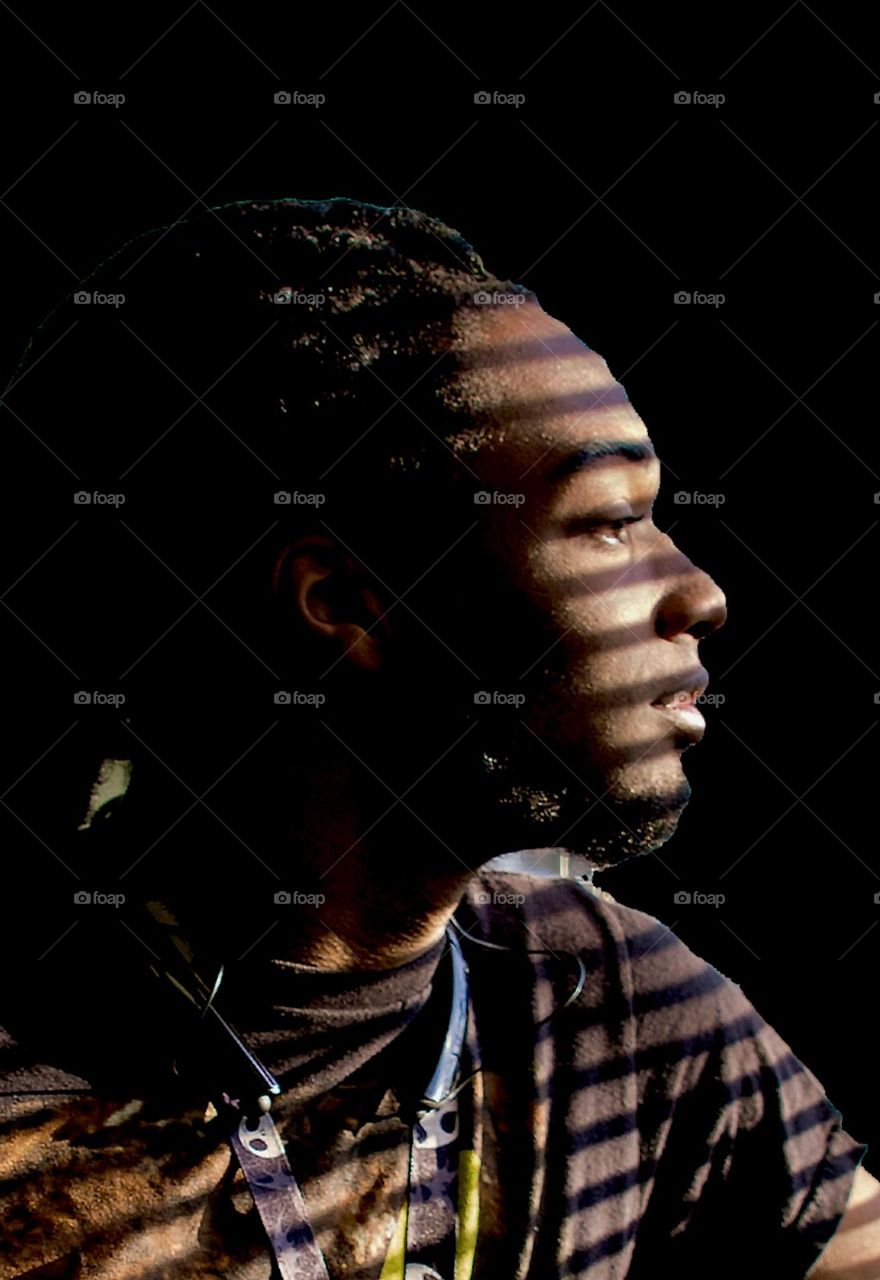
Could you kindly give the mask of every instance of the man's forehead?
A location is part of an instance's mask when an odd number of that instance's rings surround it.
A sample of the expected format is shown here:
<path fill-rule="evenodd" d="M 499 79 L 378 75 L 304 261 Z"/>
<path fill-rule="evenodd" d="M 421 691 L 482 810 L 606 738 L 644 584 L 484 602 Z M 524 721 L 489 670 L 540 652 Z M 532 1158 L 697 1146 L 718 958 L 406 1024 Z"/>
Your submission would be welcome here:
<path fill-rule="evenodd" d="M 461 372 L 459 382 L 469 402 L 498 421 L 497 444 L 531 466 L 540 458 L 548 468 L 578 442 L 593 439 L 647 440 L 646 428 L 632 406 L 622 385 L 615 380 L 602 355 L 588 347 L 566 326 L 533 303 L 517 306 L 488 308 L 468 325 L 467 334 L 458 350 Z"/>

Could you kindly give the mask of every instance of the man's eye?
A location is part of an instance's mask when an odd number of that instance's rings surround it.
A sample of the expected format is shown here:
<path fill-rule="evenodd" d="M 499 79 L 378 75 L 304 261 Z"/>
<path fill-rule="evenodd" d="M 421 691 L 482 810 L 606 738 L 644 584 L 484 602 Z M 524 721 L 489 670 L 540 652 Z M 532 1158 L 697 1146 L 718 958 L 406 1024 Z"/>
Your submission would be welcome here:
<path fill-rule="evenodd" d="M 606 519 L 599 517 L 577 521 L 577 532 L 584 532 L 602 545 L 616 547 L 626 545 L 630 539 L 626 531 L 626 526 L 634 524 L 644 519 L 644 515 Z"/>

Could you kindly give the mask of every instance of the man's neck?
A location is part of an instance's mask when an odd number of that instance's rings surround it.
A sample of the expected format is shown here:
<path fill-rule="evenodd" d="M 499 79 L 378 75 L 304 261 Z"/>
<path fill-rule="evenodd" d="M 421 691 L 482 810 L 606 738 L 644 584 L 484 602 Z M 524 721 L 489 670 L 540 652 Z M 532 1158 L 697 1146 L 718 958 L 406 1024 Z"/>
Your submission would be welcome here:
<path fill-rule="evenodd" d="M 466 871 L 422 879 L 397 877 L 381 881 L 352 856 L 351 860 L 319 881 L 324 902 L 289 904 L 296 914 L 275 941 L 277 958 L 332 971 L 351 971 L 359 969 L 388 969 L 402 966 L 430 949 L 441 939 L 473 873 Z"/>
<path fill-rule="evenodd" d="M 397 968 L 433 947 L 441 938 L 474 873 L 463 850 L 455 850 L 404 805 L 391 814 L 371 770 L 365 773 L 326 733 L 299 751 L 299 764 L 279 779 L 277 791 L 289 805 L 276 828 L 280 852 L 271 860 L 280 878 L 277 889 L 291 891 L 291 902 L 277 906 L 278 926 L 272 929 L 271 943 L 278 958 L 333 971 Z M 297 901 L 293 895 L 296 884 L 306 897 Z M 394 774 L 384 766 L 381 775 Z"/>

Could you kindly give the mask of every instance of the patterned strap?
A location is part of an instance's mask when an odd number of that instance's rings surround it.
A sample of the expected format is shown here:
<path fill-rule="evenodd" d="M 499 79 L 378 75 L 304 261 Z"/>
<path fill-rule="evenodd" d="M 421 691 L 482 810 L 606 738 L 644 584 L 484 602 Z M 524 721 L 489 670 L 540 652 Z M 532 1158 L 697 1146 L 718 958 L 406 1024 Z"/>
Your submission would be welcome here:
<path fill-rule="evenodd" d="M 230 1131 L 229 1139 L 243 1169 L 283 1280 L 330 1280 L 323 1255 L 314 1238 L 301 1192 L 291 1171 L 282 1141 L 272 1118 L 267 1113 L 261 1115 L 255 1128 L 249 1128 L 247 1118 L 242 1116 Z"/>
<path fill-rule="evenodd" d="M 458 1153 L 460 1130 L 459 1097 L 453 1097 L 423 1117 L 413 1128 L 410 1150 L 410 1182 L 406 1256 L 408 1263 L 430 1268 L 425 1274 L 447 1280 L 453 1275 L 456 1233 L 456 1207 L 458 1188 Z"/>
<path fill-rule="evenodd" d="M 478 1212 L 478 1164 L 473 1150 L 462 1151 L 457 1159 L 460 1134 L 459 1104 L 457 1095 L 430 1113 L 413 1127 L 410 1149 L 410 1190 L 382 1272 L 382 1280 L 434 1280 L 470 1280 Z M 243 1170 L 283 1280 L 330 1280 L 324 1258 L 312 1232 L 302 1193 L 292 1173 L 280 1135 L 269 1113 L 264 1113 L 252 1128 L 245 1116 L 237 1115 L 228 1137 Z M 470 1264 L 463 1269 L 458 1257 L 463 1240 Z"/>

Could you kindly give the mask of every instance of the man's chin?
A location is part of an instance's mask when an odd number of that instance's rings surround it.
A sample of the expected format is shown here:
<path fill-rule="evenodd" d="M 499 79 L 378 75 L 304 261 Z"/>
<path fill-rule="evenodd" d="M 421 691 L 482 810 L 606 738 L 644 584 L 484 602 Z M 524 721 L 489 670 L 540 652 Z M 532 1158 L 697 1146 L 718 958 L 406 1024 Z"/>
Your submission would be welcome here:
<path fill-rule="evenodd" d="M 493 837 L 500 837 L 507 851 L 531 848 L 564 848 L 571 853 L 584 855 L 597 869 L 608 869 L 638 855 L 650 853 L 665 844 L 675 832 L 691 795 L 691 788 L 687 779 L 680 775 L 663 786 L 657 786 L 648 793 L 640 793 L 631 787 L 621 792 L 613 786 L 598 787 L 593 795 L 577 784 L 545 787 L 519 782 L 497 790 L 494 807 Z"/>
<path fill-rule="evenodd" d="M 674 791 L 646 796 L 632 795 L 617 797 L 613 793 L 606 795 L 600 805 L 592 805 L 587 813 L 581 806 L 580 814 L 572 816 L 572 824 L 560 843 L 571 852 L 584 855 L 598 869 L 606 869 L 619 865 L 632 857 L 653 852 L 666 843 L 675 832 L 691 794 L 690 784 L 684 778 Z"/>

